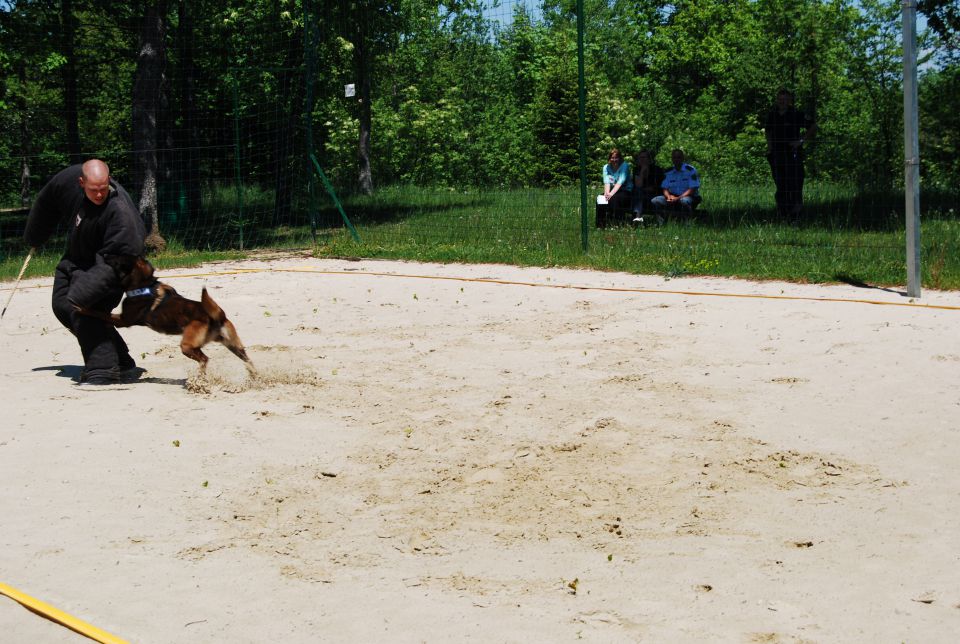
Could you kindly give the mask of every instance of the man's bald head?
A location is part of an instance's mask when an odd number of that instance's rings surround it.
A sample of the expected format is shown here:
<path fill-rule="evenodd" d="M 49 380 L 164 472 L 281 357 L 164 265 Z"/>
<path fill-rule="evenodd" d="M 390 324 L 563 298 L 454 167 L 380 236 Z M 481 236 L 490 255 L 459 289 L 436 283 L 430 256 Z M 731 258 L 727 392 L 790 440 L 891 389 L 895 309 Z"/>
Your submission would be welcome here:
<path fill-rule="evenodd" d="M 96 205 L 103 205 L 109 194 L 109 179 L 110 177 L 109 168 L 106 163 L 98 159 L 92 159 L 82 164 L 82 174 L 79 180 L 80 186 L 85 191 L 86 198 Z"/>

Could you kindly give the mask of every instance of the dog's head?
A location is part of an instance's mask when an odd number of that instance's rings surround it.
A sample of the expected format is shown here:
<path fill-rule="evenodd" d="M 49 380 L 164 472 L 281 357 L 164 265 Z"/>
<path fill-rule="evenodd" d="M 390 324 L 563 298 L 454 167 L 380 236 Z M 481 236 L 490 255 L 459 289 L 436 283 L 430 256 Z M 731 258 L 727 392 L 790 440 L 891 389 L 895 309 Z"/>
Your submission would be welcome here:
<path fill-rule="evenodd" d="M 156 281 L 154 277 L 154 267 L 145 257 L 132 255 L 108 255 L 104 257 L 104 261 L 113 268 L 124 289 L 128 290 L 150 286 Z"/>

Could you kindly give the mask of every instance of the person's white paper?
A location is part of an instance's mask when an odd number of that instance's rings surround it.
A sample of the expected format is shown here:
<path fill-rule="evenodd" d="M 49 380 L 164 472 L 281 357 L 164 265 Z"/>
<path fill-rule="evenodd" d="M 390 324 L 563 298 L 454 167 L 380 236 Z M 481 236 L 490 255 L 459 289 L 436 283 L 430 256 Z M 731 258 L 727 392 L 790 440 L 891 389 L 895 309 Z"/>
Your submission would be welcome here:
<path fill-rule="evenodd" d="M 607 200 L 604 195 L 598 195 L 597 198 L 596 203 L 599 205 L 605 205 L 608 203 Z"/>

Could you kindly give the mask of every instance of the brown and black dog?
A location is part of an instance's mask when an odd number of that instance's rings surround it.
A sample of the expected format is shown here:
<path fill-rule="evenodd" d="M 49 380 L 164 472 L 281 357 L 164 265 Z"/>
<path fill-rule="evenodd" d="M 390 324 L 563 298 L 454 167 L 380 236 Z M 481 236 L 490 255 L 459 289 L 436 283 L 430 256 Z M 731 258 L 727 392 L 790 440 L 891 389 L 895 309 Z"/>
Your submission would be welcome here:
<path fill-rule="evenodd" d="M 251 375 L 255 371 L 233 324 L 204 288 L 199 302 L 183 298 L 171 287 L 155 278 L 153 265 L 144 257 L 120 255 L 105 258 L 121 278 L 125 294 L 119 314 L 111 314 L 79 307 L 75 307 L 79 313 L 103 319 L 119 328 L 142 325 L 160 333 L 173 335 L 182 334 L 180 348 L 184 355 L 198 362 L 201 375 L 205 372 L 208 359 L 201 348 L 211 341 L 219 341 L 243 361 Z"/>

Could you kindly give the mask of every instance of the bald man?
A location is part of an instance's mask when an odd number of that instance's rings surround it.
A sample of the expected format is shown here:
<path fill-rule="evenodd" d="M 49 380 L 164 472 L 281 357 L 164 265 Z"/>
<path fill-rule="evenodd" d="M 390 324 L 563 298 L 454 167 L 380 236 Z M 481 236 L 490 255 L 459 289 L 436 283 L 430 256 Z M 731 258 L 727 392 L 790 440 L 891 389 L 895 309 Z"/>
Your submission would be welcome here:
<path fill-rule="evenodd" d="M 123 299 L 122 278 L 104 259 L 116 255 L 142 255 L 144 251 L 145 227 L 137 208 L 127 192 L 111 178 L 107 164 L 97 158 L 78 165 L 73 165 L 54 175 L 39 193 L 30 211 L 24 236 L 28 246 L 37 247 L 48 240 L 60 222 L 67 220 L 68 235 L 66 252 L 56 267 L 52 298 L 53 311 L 58 320 L 76 336 L 85 365 L 79 380 L 81 385 L 110 385 L 137 368 L 127 346 L 115 328 L 107 322 L 76 313 L 74 305 L 110 312 Z"/>

